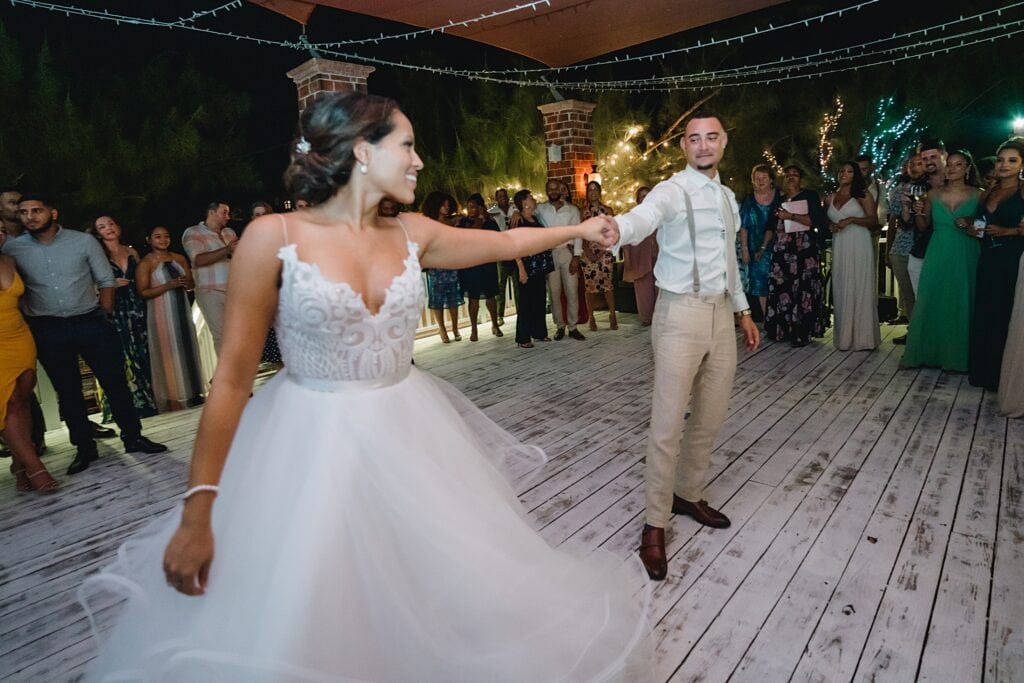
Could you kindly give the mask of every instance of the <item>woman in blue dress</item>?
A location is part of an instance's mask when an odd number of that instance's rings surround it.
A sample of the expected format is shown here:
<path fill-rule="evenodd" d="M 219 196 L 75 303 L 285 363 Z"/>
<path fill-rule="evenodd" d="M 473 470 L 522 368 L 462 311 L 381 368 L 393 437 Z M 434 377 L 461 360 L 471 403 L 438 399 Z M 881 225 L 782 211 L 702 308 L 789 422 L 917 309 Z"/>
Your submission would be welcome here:
<path fill-rule="evenodd" d="M 766 307 L 769 274 L 771 269 L 772 253 L 771 247 L 774 237 L 774 228 L 777 221 L 772 214 L 784 200 L 781 192 L 774 187 L 774 173 L 769 165 L 759 164 L 752 169 L 751 178 L 753 190 L 743 201 L 740 206 L 741 228 L 739 232 L 741 273 L 745 274 L 744 281 L 744 289 L 748 297 L 757 297 L 762 318 Z"/>

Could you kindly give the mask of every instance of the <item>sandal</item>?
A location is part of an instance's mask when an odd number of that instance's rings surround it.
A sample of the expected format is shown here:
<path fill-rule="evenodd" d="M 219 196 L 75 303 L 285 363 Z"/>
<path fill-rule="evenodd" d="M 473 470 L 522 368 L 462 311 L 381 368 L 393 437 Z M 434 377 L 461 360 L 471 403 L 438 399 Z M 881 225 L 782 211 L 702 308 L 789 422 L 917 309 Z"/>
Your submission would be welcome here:
<path fill-rule="evenodd" d="M 37 492 L 42 493 L 51 493 L 57 491 L 61 486 L 59 482 L 55 479 L 50 474 L 45 468 L 28 475 L 27 479 L 31 480 L 40 475 L 45 475 L 49 480 L 37 486 L 33 485 L 33 489 Z"/>
<path fill-rule="evenodd" d="M 453 334 L 452 338 L 457 342 L 462 340 L 462 337 L 460 333 L 457 332 Z"/>
<path fill-rule="evenodd" d="M 526 349 L 530 348 L 534 348 L 534 344 L 531 342 L 527 342 L 525 343 L 518 343 L 518 347 Z"/>
<path fill-rule="evenodd" d="M 502 330 L 496 325 L 492 327 L 492 334 L 497 337 L 502 337 L 504 336 Z"/>
<path fill-rule="evenodd" d="M 29 477 L 27 476 L 25 468 L 18 464 L 11 462 L 10 470 L 15 479 L 16 490 L 19 492 L 29 492 L 33 490 L 33 487 Z"/>

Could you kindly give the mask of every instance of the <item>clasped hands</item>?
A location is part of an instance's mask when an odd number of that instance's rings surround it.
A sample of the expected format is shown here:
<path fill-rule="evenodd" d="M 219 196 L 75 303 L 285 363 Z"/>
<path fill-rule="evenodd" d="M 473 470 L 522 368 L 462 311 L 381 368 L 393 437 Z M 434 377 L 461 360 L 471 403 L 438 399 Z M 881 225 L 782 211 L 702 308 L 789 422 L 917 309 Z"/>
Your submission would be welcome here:
<path fill-rule="evenodd" d="M 583 238 L 600 246 L 607 250 L 611 248 L 618 243 L 620 236 L 618 225 L 614 218 L 608 215 L 600 214 L 586 220 L 581 225 L 584 229 Z"/>

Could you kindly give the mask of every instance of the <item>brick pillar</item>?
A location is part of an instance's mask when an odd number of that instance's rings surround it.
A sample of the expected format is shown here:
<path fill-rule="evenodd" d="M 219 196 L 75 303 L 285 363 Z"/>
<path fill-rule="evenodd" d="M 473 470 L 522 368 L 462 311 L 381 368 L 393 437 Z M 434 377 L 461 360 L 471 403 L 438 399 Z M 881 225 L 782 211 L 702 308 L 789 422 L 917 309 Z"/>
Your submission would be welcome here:
<path fill-rule="evenodd" d="M 548 178 L 561 179 L 566 181 L 572 189 L 574 199 L 578 204 L 585 196 L 586 176 L 592 172 L 596 157 L 593 140 L 593 129 L 592 112 L 597 104 L 571 99 L 538 106 L 543 116 L 546 147 L 548 148 Z M 561 161 L 551 161 L 551 145 L 561 146 Z"/>
<path fill-rule="evenodd" d="M 367 78 L 376 68 L 356 64 L 320 58 L 313 58 L 286 73 L 295 83 L 298 93 L 298 102 L 300 112 L 321 93 L 354 90 L 367 93 Z"/>

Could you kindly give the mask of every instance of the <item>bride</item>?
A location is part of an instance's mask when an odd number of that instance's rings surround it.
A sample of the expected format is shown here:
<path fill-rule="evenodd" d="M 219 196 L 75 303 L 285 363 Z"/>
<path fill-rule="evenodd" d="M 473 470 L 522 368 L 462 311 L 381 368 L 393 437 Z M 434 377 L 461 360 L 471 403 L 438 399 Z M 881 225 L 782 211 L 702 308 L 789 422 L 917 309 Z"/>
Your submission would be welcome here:
<path fill-rule="evenodd" d="M 633 681 L 650 678 L 642 569 L 605 552 L 579 557 L 549 546 L 535 533 L 506 479 L 539 465 L 542 453 L 518 443 L 452 387 L 411 365 L 414 335 L 422 307 L 421 267 L 456 269 L 529 255 L 578 238 L 610 245 L 615 231 L 600 217 L 577 226 L 502 232 L 457 230 L 410 212 L 394 219 L 376 216 L 382 197 L 412 204 L 421 161 L 415 151 L 412 125 L 391 99 L 346 92 L 318 99 L 301 115 L 301 135 L 285 177 L 289 193 L 316 206 L 300 213 L 264 216 L 250 224 L 233 257 L 221 359 L 196 437 L 188 491 L 181 506 L 123 545 L 114 564 L 88 580 L 82 592 L 91 615 L 99 589 L 112 589 L 130 598 L 85 680 L 234 681 Z M 263 337 L 273 320 L 286 368 L 249 399 Z"/>

